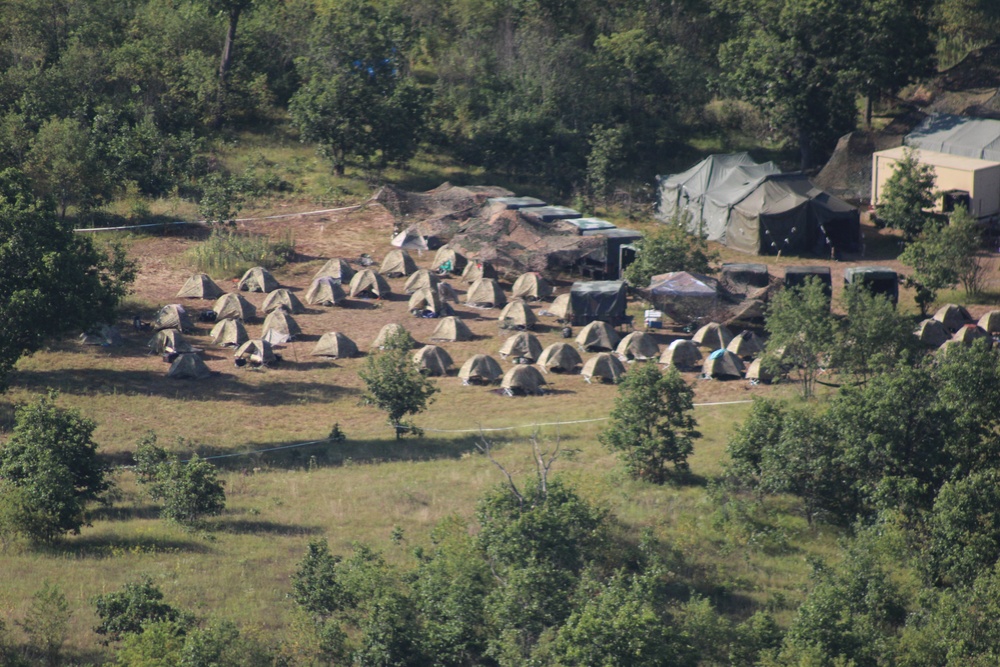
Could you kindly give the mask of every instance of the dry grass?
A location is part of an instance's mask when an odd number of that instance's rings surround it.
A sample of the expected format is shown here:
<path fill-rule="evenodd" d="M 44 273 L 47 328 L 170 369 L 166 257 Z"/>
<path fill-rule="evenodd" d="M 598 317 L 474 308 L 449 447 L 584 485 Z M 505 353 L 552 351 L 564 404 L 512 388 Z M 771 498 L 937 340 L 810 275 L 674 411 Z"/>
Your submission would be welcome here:
<path fill-rule="evenodd" d="M 27 401 L 52 387 L 60 391 L 59 404 L 78 408 L 99 423 L 96 438 L 111 461 L 124 462 L 142 432 L 154 429 L 168 446 L 179 436 L 201 443 L 201 454 L 230 454 L 323 438 L 338 421 L 349 442 L 223 460 L 230 505 L 205 534 L 192 534 L 160 521 L 127 472 L 120 473 L 121 499 L 97 514 L 92 527 L 48 550 L 33 551 L 14 544 L 0 554 L 0 607 L 7 618 L 23 618 L 31 594 L 46 578 L 62 586 L 74 610 L 68 651 L 82 660 L 100 660 L 91 598 L 147 573 L 160 585 L 169 601 L 201 615 L 223 617 L 279 635 L 290 617 L 289 578 L 309 539 L 325 536 L 337 553 L 359 540 L 384 550 L 391 561 L 409 565 L 409 547 L 426 542 L 429 529 L 447 515 L 472 516 L 477 497 L 499 479 L 494 468 L 475 452 L 470 436 L 431 431 L 517 425 L 524 428 L 501 434 L 498 456 L 521 475 L 531 471 L 525 438 L 532 424 L 606 417 L 615 395 L 615 387 L 586 384 L 580 376 L 553 376 L 554 393 L 542 398 L 506 399 L 485 388 L 463 387 L 456 377 L 440 378 L 438 400 L 416 420 L 429 431 L 426 439 L 395 442 L 380 413 L 358 404 L 360 359 L 326 361 L 308 356 L 318 336 L 335 329 L 352 336 L 364 351 L 383 323 L 402 322 L 419 342 L 427 342 L 436 321 L 411 318 L 402 295 L 380 303 L 353 302 L 348 308 L 317 308 L 297 318 L 307 336 L 281 350 L 286 362 L 259 372 L 233 368 L 230 352 L 210 347 L 205 324 L 191 337 L 217 375 L 202 383 L 167 380 L 165 363 L 145 351 L 146 334 L 137 334 L 123 321 L 128 345 L 119 350 L 84 348 L 69 340 L 22 361 L 7 401 Z M 543 428 L 543 437 L 558 437 L 580 453 L 557 466 L 585 495 L 611 508 L 631 536 L 648 526 L 683 556 L 683 578 L 714 596 L 736 614 L 769 602 L 785 613 L 800 596 L 806 574 L 805 553 L 831 554 L 834 536 L 810 532 L 794 515 L 780 515 L 792 547 L 779 555 L 732 546 L 712 527 L 713 506 L 703 482 L 718 474 L 728 434 L 748 410 L 745 404 L 698 408 L 702 437 L 691 460 L 695 484 L 656 488 L 624 479 L 612 456 L 595 442 L 601 422 Z M 278 281 L 301 294 L 323 259 L 369 251 L 378 258 L 387 250 L 392 219 L 376 211 L 250 226 L 253 232 L 294 235 L 300 260 L 277 272 Z M 191 270 L 187 257 L 198 237 L 168 236 L 135 237 L 128 243 L 143 267 L 132 306 L 151 309 L 169 302 Z M 495 312 L 459 306 L 458 313 L 479 337 L 475 341 L 446 345 L 457 365 L 476 352 L 495 354 L 501 342 Z M 737 401 L 759 394 L 790 395 L 793 386 L 749 388 L 743 383 L 695 381 L 698 402 Z M 556 326 L 541 326 L 542 345 L 559 340 Z M 389 536 L 396 525 L 405 531 L 404 545 L 393 545 Z M 426 252 L 417 263 L 427 267 L 432 257 Z M 264 295 L 247 295 L 259 307 Z M 194 301 L 192 312 L 211 305 Z M 390 283 L 401 291 L 402 279 Z"/>

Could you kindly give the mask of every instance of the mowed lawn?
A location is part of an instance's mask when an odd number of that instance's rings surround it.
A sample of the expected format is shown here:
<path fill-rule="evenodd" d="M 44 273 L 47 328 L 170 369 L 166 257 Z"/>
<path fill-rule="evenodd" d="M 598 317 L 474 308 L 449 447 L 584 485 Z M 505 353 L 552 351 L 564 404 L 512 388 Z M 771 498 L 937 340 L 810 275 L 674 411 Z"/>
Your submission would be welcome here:
<path fill-rule="evenodd" d="M 235 369 L 229 350 L 211 347 L 206 323 L 190 336 L 217 375 L 201 383 L 167 379 L 165 363 L 144 348 L 150 334 L 131 331 L 128 320 L 121 323 L 128 343 L 121 349 L 88 348 L 69 339 L 22 361 L 7 399 L 7 425 L 12 403 L 29 401 L 53 388 L 59 392 L 58 402 L 95 420 L 102 454 L 116 465 L 127 464 L 136 442 L 148 429 L 157 432 L 161 444 L 180 453 L 216 456 L 226 482 L 228 508 L 202 532 L 189 532 L 161 521 L 126 469 L 117 473 L 118 497 L 110 507 L 96 509 L 92 526 L 50 548 L 35 550 L 11 543 L 0 554 L 0 608 L 7 619 L 23 618 L 33 592 L 47 579 L 60 585 L 74 610 L 68 651 L 83 659 L 102 659 L 92 599 L 146 573 L 160 586 L 169 602 L 204 617 L 226 618 L 269 634 L 281 634 L 293 617 L 289 578 L 310 539 L 327 538 L 335 553 L 346 553 L 356 541 L 383 550 L 388 560 L 409 567 L 412 547 L 428 543 L 428 533 L 439 520 L 452 515 L 473 519 L 477 498 L 502 477 L 474 445 L 481 436 L 493 442 L 496 456 L 522 480 L 534 473 L 529 440 L 534 430 L 543 447 L 567 450 L 554 469 L 589 498 L 612 511 L 630 540 L 649 527 L 679 555 L 678 578 L 715 597 L 736 615 L 765 604 L 783 615 L 800 599 L 808 572 L 807 553 L 831 554 L 836 536 L 814 532 L 793 515 L 783 519 L 790 546 L 778 553 L 746 548 L 718 533 L 707 485 L 719 472 L 730 430 L 746 416 L 753 395 L 793 395 L 791 386 L 749 388 L 744 382 L 701 381 L 688 374 L 700 403 L 724 403 L 695 408 L 701 433 L 691 460 L 693 479 L 680 486 L 655 487 L 626 480 L 612 455 L 596 441 L 616 394 L 615 386 L 585 383 L 580 376 L 550 376 L 553 392 L 543 397 L 507 398 L 488 388 L 463 386 L 454 375 L 436 380 L 440 392 L 428 410 L 415 419 L 427 435 L 396 441 L 381 412 L 359 404 L 362 386 L 357 374 L 365 359 L 326 360 L 308 355 L 321 333 L 338 330 L 352 337 L 365 352 L 381 325 L 398 321 L 426 344 L 437 320 L 412 318 L 406 309 L 406 297 L 399 293 L 385 302 L 351 302 L 347 308 L 313 308 L 297 318 L 306 335 L 280 350 L 284 362 L 264 370 Z M 302 296 L 313 274 L 326 258 L 370 252 L 377 260 L 387 251 L 392 222 L 377 211 L 255 228 L 257 232 L 295 235 L 299 259 L 275 273 L 280 282 Z M 159 305 L 167 304 L 192 270 L 189 251 L 199 240 L 185 235 L 126 240 L 142 267 L 134 298 L 148 321 Z M 471 342 L 443 344 L 458 365 L 475 353 L 495 354 L 506 334 L 497 327 L 498 310 L 478 310 L 458 304 L 456 311 L 478 336 Z M 556 324 L 544 316 L 538 331 L 543 346 L 561 340 Z M 336 422 L 347 435 L 345 443 L 297 444 L 324 439 Z M 187 302 L 192 314 L 210 306 L 211 302 Z M 422 268 L 430 265 L 432 252 L 416 258 Z M 390 539 L 396 527 L 402 530 L 403 541 Z M 393 279 L 392 288 L 401 293 L 403 279 Z M 252 336 L 259 332 L 260 321 L 248 325 Z M 264 295 L 246 295 L 259 307 Z M 224 289 L 233 289 L 232 282 L 219 278 Z"/>

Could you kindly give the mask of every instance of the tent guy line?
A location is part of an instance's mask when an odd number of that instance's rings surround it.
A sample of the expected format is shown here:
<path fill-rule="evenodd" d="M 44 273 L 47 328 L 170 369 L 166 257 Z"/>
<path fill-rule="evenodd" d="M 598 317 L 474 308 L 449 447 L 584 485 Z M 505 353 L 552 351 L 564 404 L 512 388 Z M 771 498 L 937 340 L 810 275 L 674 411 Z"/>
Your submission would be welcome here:
<path fill-rule="evenodd" d="M 559 422 L 538 423 L 501 427 L 455 430 L 422 429 L 427 432 L 444 433 L 470 433 L 504 431 L 532 427 L 568 425 L 603 421 L 607 421 L 609 417 Z M 204 460 L 213 460 L 246 456 L 307 446 L 330 442 L 324 439 L 304 442 L 258 450 L 201 457 Z M 693 407 L 703 407 L 742 404 L 753 403 L 752 399 L 733 401 L 702 403 L 695 403 Z M 123 468 L 130 468 L 133 466 L 123 466 Z M 184 464 L 190 460 L 183 460 Z"/>
<path fill-rule="evenodd" d="M 202 225 L 208 224 L 208 220 L 199 220 L 195 221 L 175 221 L 125 226 L 75 229 L 77 233 L 115 231 L 123 231 L 146 228 L 193 224 Z M 283 214 L 254 218 L 237 218 L 232 222 L 248 222 L 273 220 L 346 211 L 361 208 L 362 204 L 351 206 L 295 213 Z"/>

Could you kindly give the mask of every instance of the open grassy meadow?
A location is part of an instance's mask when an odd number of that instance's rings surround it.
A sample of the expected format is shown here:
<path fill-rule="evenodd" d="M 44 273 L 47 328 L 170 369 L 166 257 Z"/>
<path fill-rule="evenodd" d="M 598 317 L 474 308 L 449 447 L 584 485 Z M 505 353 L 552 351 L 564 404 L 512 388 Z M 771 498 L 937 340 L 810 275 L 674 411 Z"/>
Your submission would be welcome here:
<path fill-rule="evenodd" d="M 44 550 L 10 542 L 0 550 L 0 608 L 9 620 L 23 619 L 33 592 L 46 580 L 59 584 L 74 609 L 66 654 L 81 663 L 109 658 L 92 629 L 96 622 L 92 599 L 144 574 L 151 576 L 171 603 L 205 617 L 227 618 L 273 637 L 284 637 L 293 619 L 289 578 L 310 539 L 325 537 L 337 554 L 362 541 L 384 551 L 391 563 L 412 564 L 411 547 L 427 543 L 430 529 L 446 516 L 472 517 L 478 496 L 501 479 L 495 467 L 476 450 L 477 429 L 513 428 L 485 432 L 501 461 L 520 475 L 532 474 L 530 437 L 537 423 L 580 422 L 537 427 L 542 444 L 574 450 L 556 464 L 557 473 L 615 514 L 628 540 L 650 527 L 672 551 L 677 577 L 737 616 L 765 606 L 785 621 L 804 594 L 809 568 L 806 556 L 834 554 L 837 535 L 809 527 L 793 512 L 775 514 L 765 537 L 720 528 L 709 485 L 719 471 L 729 433 L 747 412 L 749 399 L 757 395 L 795 395 L 792 385 L 750 388 L 746 383 L 702 381 L 689 373 L 701 406 L 695 409 L 702 435 L 691 461 L 693 480 L 687 485 L 658 487 L 629 481 L 596 437 L 616 395 L 614 385 L 587 384 L 580 376 L 550 376 L 552 393 L 544 397 L 507 398 L 488 388 L 463 386 L 455 375 L 437 380 L 440 391 L 430 409 L 416 418 L 426 437 L 396 441 L 381 412 L 359 404 L 361 358 L 332 361 L 309 355 L 322 332 L 346 332 L 365 353 L 380 327 L 390 322 L 402 323 L 419 343 L 427 342 L 437 320 L 413 318 L 407 311 L 402 279 L 389 280 L 396 294 L 380 302 L 350 300 L 345 308 L 311 308 L 296 318 L 306 335 L 280 349 L 282 364 L 259 370 L 233 367 L 231 350 L 212 347 L 205 322 L 190 337 L 215 375 L 202 382 L 168 380 L 165 363 L 145 347 L 150 334 L 131 330 L 133 312 L 149 321 L 159 306 L 177 301 L 173 296 L 193 270 L 193 250 L 205 236 L 199 231 L 120 238 L 141 266 L 135 292 L 119 325 L 127 341 L 122 348 L 86 347 L 67 339 L 21 362 L 4 404 L 3 422 L 9 428 L 13 405 L 56 389 L 58 405 L 76 408 L 98 423 L 96 438 L 109 462 L 126 466 L 141 434 L 153 429 L 162 445 L 184 454 L 212 455 L 223 470 L 229 504 L 202 532 L 189 532 L 161 520 L 127 469 L 116 473 L 118 493 L 112 505 L 95 509 L 92 526 Z M 314 272 L 330 257 L 356 258 L 365 251 L 378 259 L 388 250 L 393 220 L 383 209 L 369 209 L 243 225 L 251 232 L 294 239 L 296 258 L 274 273 L 281 284 L 302 296 Z M 495 355 L 505 334 L 498 329 L 497 310 L 479 310 L 460 304 L 455 309 L 476 335 L 474 341 L 444 344 L 458 365 L 475 353 Z M 560 339 L 556 323 L 542 316 L 538 333 L 544 346 Z M 324 441 L 335 423 L 348 435 L 345 443 Z M 210 300 L 185 302 L 192 315 L 211 306 Z M 236 289 L 232 276 L 215 276 L 224 290 Z M 433 254 L 425 252 L 416 263 L 428 268 Z M 264 294 L 245 294 L 259 308 Z M 247 324 L 251 337 L 260 331 L 259 321 Z M 465 286 L 455 277 L 450 282 L 461 293 Z M 662 344 L 674 336 L 658 332 Z"/>

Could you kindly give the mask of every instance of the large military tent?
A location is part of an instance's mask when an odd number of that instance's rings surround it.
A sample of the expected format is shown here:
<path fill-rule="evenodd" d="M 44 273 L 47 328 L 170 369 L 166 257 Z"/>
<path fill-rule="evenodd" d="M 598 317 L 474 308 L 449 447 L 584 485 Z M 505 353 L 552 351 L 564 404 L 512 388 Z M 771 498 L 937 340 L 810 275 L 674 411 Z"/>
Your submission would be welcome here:
<path fill-rule="evenodd" d="M 616 354 L 627 359 L 644 360 L 659 358 L 660 354 L 659 346 L 651 335 L 640 331 L 636 331 L 628 334 L 622 339 L 616 349 Z"/>
<path fill-rule="evenodd" d="M 714 322 L 710 322 L 696 331 L 692 338 L 692 342 L 700 346 L 715 350 L 727 347 L 733 339 L 733 335 L 728 328 L 723 325 Z"/>
<path fill-rule="evenodd" d="M 512 287 L 512 298 L 522 298 L 528 300 L 536 300 L 546 298 L 552 294 L 552 287 L 544 277 L 539 272 L 527 272 L 518 277 Z"/>
<path fill-rule="evenodd" d="M 157 332 L 146 345 L 152 352 L 157 354 L 170 353 L 181 353 L 194 351 L 194 349 L 186 339 L 176 329 L 165 329 Z"/>
<path fill-rule="evenodd" d="M 948 340 L 951 334 L 942 323 L 932 318 L 929 318 L 922 321 L 914 333 L 920 343 L 928 347 L 935 348 L 939 347 Z"/>
<path fill-rule="evenodd" d="M 575 342 L 584 350 L 593 352 L 598 351 L 614 351 L 619 344 L 621 336 L 608 324 L 599 320 L 595 320 L 582 329 L 575 338 Z"/>
<path fill-rule="evenodd" d="M 745 367 L 743 361 L 733 353 L 723 349 L 720 349 L 713 352 L 704 362 L 702 371 L 704 376 L 708 378 L 741 378 Z"/>
<path fill-rule="evenodd" d="M 244 291 L 267 293 L 279 288 L 279 284 L 267 270 L 258 266 L 248 270 L 241 279 L 238 284 L 238 289 Z"/>
<path fill-rule="evenodd" d="M 216 320 L 229 319 L 240 319 L 245 322 L 256 318 L 256 307 L 239 294 L 230 293 L 222 296 L 214 303 L 213 310 L 216 314 Z"/>
<path fill-rule="evenodd" d="M 185 353 L 179 355 L 173 362 L 168 370 L 167 376 L 174 379 L 191 379 L 200 380 L 205 379 L 211 376 L 211 372 L 203 360 L 195 353 Z"/>
<path fill-rule="evenodd" d="M 390 294 L 391 290 L 387 282 L 382 276 L 371 269 L 363 269 L 355 274 L 350 281 L 349 290 L 349 296 L 354 297 L 383 298 Z"/>
<path fill-rule="evenodd" d="M 355 343 L 345 335 L 339 332 L 329 332 L 322 335 L 317 344 L 311 353 L 312 356 L 322 356 L 334 358 L 349 358 L 358 354 L 358 349 Z"/>
<path fill-rule="evenodd" d="M 468 262 L 461 276 L 463 281 L 467 283 L 474 283 L 482 279 L 496 279 L 498 276 L 495 268 L 490 262 L 473 260 Z"/>
<path fill-rule="evenodd" d="M 348 283 L 355 273 L 354 269 L 350 265 L 346 260 L 338 258 L 334 258 L 327 261 L 314 276 L 314 280 L 324 277 L 328 277 L 339 283 Z"/>
<path fill-rule="evenodd" d="M 449 273 L 455 275 L 461 275 L 467 264 L 465 257 L 448 246 L 444 246 L 437 251 L 432 262 L 432 268 L 436 271 L 443 273 Z"/>
<path fill-rule="evenodd" d="M 537 361 L 537 365 L 545 372 L 574 373 L 583 363 L 581 356 L 573 346 L 564 342 L 558 342 L 550 345 L 543 350 Z"/>
<path fill-rule="evenodd" d="M 415 364 L 423 371 L 432 376 L 442 376 L 446 375 L 453 364 L 452 358 L 447 351 L 440 347 L 435 345 L 425 345 L 415 353 L 413 359 Z"/>
<path fill-rule="evenodd" d="M 491 357 L 482 354 L 478 354 L 470 358 L 463 364 L 458 373 L 458 377 L 462 379 L 464 385 L 477 384 L 490 384 L 494 383 L 502 376 L 503 372 L 499 364 Z"/>
<path fill-rule="evenodd" d="M 449 308 L 435 289 L 422 288 L 411 295 L 408 304 L 408 310 L 422 314 L 427 311 L 437 314 L 445 313 Z"/>
<path fill-rule="evenodd" d="M 217 322 L 211 331 L 211 336 L 213 344 L 220 346 L 239 346 L 249 340 L 249 336 L 242 322 L 237 319 L 225 319 Z"/>
<path fill-rule="evenodd" d="M 468 326 L 457 317 L 453 316 L 449 316 L 441 319 L 438 325 L 430 336 L 430 340 L 435 341 L 440 341 L 451 342 L 472 340 L 473 336 Z"/>
<path fill-rule="evenodd" d="M 223 294 L 223 290 L 205 273 L 192 275 L 185 283 L 181 289 L 177 294 L 177 298 L 185 298 L 214 299 Z"/>
<path fill-rule="evenodd" d="M 270 313 L 279 309 L 283 309 L 292 314 L 298 314 L 305 311 L 305 307 L 295 294 L 286 289 L 282 288 L 268 293 L 263 303 L 262 308 L 263 312 Z"/>
<path fill-rule="evenodd" d="M 436 289 L 440 279 L 428 269 L 420 269 L 410 275 L 404 285 L 404 293 L 411 294 L 421 289 Z"/>
<path fill-rule="evenodd" d="M 757 164 L 744 153 L 731 155 L 712 155 L 682 174 L 657 178 L 659 199 L 657 216 L 668 222 L 681 212 L 689 213 L 689 230 L 743 252 L 767 254 L 821 251 L 831 246 L 844 251 L 859 250 L 861 241 L 859 212 L 848 204 L 815 187 L 803 174 L 783 174 L 771 163 Z"/>
<path fill-rule="evenodd" d="M 697 345 L 689 340 L 682 339 L 673 341 L 661 355 L 658 362 L 666 366 L 671 366 L 681 371 L 688 371 L 697 369 L 702 364 L 702 355 Z"/>
<path fill-rule="evenodd" d="M 533 334 L 526 332 L 521 332 L 507 338 L 500 347 L 499 353 L 502 358 L 512 357 L 516 359 L 525 359 L 531 362 L 537 361 L 542 352 L 542 347 L 537 338 Z"/>
<path fill-rule="evenodd" d="M 498 322 L 501 329 L 532 329 L 537 323 L 537 318 L 529 306 L 524 301 L 512 301 L 503 308 L 498 319 Z"/>
<path fill-rule="evenodd" d="M 382 327 L 372 344 L 371 349 L 383 349 L 391 337 L 398 336 L 407 338 L 412 342 L 413 340 L 408 331 L 401 325 L 397 323 L 389 323 Z"/>
<path fill-rule="evenodd" d="M 248 363 L 252 365 L 265 365 L 275 362 L 277 359 L 272 346 L 268 341 L 261 339 L 251 339 L 237 348 L 234 353 L 234 358 Z"/>
<path fill-rule="evenodd" d="M 301 334 L 301 329 L 292 316 L 283 309 L 280 308 L 270 313 L 265 319 L 262 328 L 262 333 L 261 338 L 273 344 L 282 344 Z"/>
<path fill-rule="evenodd" d="M 305 301 L 311 305 L 336 306 L 342 304 L 347 297 L 340 283 L 328 276 L 324 276 L 313 280 L 305 295 Z"/>
<path fill-rule="evenodd" d="M 488 278 L 481 278 L 470 286 L 465 296 L 465 301 L 467 305 L 484 308 L 502 308 L 506 303 L 506 298 L 496 279 Z"/>
<path fill-rule="evenodd" d="M 617 357 L 609 353 L 599 353 L 588 360 L 584 365 L 581 373 L 586 381 L 590 383 L 593 378 L 597 378 L 605 382 L 616 383 L 624 376 L 626 368 Z"/>
<path fill-rule="evenodd" d="M 607 322 L 615 326 L 625 323 L 629 319 L 626 313 L 627 305 L 627 284 L 623 281 L 586 281 L 574 283 L 571 287 L 570 294 L 570 308 L 573 325 L 582 326 L 596 320 Z"/>
<path fill-rule="evenodd" d="M 176 304 L 170 304 L 161 308 L 157 314 L 152 324 L 153 330 L 174 329 L 185 331 L 193 330 L 194 326 L 182 305 Z"/>
<path fill-rule="evenodd" d="M 388 252 L 383 261 L 378 272 L 388 277 L 398 277 L 407 276 L 416 271 L 417 267 L 411 256 L 405 250 L 399 249 Z"/>
<path fill-rule="evenodd" d="M 964 307 L 954 304 L 946 304 L 937 310 L 934 315 L 933 319 L 943 324 L 946 329 L 953 333 L 958 331 L 965 326 L 975 321 Z"/>
<path fill-rule="evenodd" d="M 534 367 L 529 365 L 516 365 L 505 373 L 501 382 L 501 387 L 508 396 L 525 395 L 540 395 L 544 393 L 545 380 L 541 373 Z"/>

